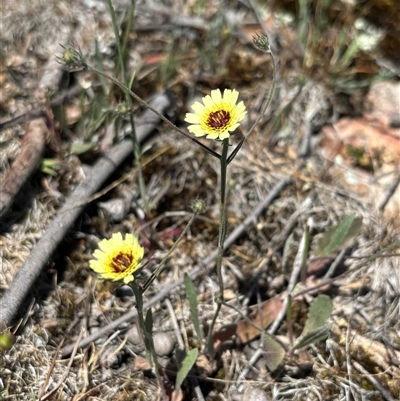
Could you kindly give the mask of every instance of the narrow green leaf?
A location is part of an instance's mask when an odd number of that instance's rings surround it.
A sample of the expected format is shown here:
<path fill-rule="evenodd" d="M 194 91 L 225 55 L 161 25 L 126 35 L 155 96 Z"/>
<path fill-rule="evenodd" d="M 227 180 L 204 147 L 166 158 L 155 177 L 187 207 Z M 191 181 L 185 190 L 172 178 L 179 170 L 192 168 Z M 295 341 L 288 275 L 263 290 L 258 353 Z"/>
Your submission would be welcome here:
<path fill-rule="evenodd" d="M 196 290 L 192 280 L 185 272 L 184 280 L 186 292 L 189 302 L 191 317 L 197 336 L 201 344 L 202 341 L 202 333 L 199 321 L 198 312 L 198 307 Z"/>
<path fill-rule="evenodd" d="M 136 306 L 138 313 L 138 322 L 144 339 L 146 355 L 146 358 L 151 366 L 155 365 L 156 369 L 156 375 L 158 375 L 158 370 L 157 357 L 155 353 L 152 331 L 153 331 L 153 322 L 152 313 L 151 309 L 148 310 L 145 319 L 143 317 L 143 302 L 142 289 L 134 282 L 130 285 L 135 294 L 136 302 Z"/>
<path fill-rule="evenodd" d="M 283 360 L 285 356 L 285 349 L 273 338 L 269 334 L 264 334 L 263 338 L 264 346 L 263 346 L 266 362 L 267 367 L 270 371 L 274 371 L 280 364 Z"/>
<path fill-rule="evenodd" d="M 355 237 L 359 232 L 361 228 L 362 224 L 362 218 L 355 218 L 354 214 L 345 217 L 338 225 L 329 229 L 318 242 L 315 248 L 315 252 L 316 256 L 327 256 L 331 254 L 335 251 L 340 249 L 348 245 Z"/>
<path fill-rule="evenodd" d="M 180 368 L 177 374 L 175 386 L 175 391 L 177 395 L 179 393 L 178 392 L 183 382 L 187 376 L 191 369 L 195 363 L 198 355 L 198 350 L 197 348 L 193 348 L 193 349 L 187 352 L 183 360 L 182 360 Z"/>
<path fill-rule="evenodd" d="M 128 88 L 131 88 L 133 84 L 133 82 L 135 78 L 136 74 L 136 70 L 133 70 L 132 73 L 131 77 L 129 81 Z"/>
<path fill-rule="evenodd" d="M 331 325 L 330 324 L 326 324 L 298 338 L 295 345 L 294 344 L 293 350 L 321 341 L 325 340 L 329 335 L 331 329 Z"/>
<path fill-rule="evenodd" d="M 146 316 L 143 329 L 144 333 L 144 340 L 146 353 L 146 357 L 150 364 L 151 365 L 156 365 L 157 363 L 157 357 L 155 353 L 154 345 L 153 340 L 153 322 L 152 313 L 151 309 L 149 309 L 146 314 Z"/>
<path fill-rule="evenodd" d="M 153 324 L 152 311 L 153 310 L 149 309 L 146 314 L 145 323 L 146 334 L 152 338 L 153 330 Z"/>

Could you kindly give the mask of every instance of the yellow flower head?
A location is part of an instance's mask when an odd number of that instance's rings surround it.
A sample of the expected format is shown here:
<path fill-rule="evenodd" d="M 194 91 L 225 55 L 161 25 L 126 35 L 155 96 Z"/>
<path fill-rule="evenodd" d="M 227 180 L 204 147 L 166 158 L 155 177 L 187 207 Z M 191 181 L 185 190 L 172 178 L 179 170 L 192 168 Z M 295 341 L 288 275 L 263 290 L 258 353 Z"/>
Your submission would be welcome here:
<path fill-rule="evenodd" d="M 103 278 L 115 281 L 122 280 L 126 284 L 134 280 L 134 273 L 139 269 L 144 253 L 144 248 L 140 246 L 136 237 L 131 234 L 126 234 L 125 239 L 123 239 L 121 233 L 114 233 L 111 239 L 100 241 L 98 245 L 100 249 L 96 249 L 93 254 L 94 259 L 89 262 L 91 268 Z"/>
<path fill-rule="evenodd" d="M 218 88 L 217 90 L 211 90 L 211 94 L 202 98 L 203 104 L 195 101 L 191 107 L 195 113 L 186 113 L 185 121 L 193 125 L 189 125 L 187 129 L 197 137 L 207 135 L 207 139 L 217 139 L 222 140 L 229 138 L 230 134 L 240 125 L 239 122 L 243 120 L 246 114 L 246 109 L 243 102 L 236 104 L 239 95 L 239 91 L 233 90 L 225 89 L 222 97 L 221 92 Z"/>

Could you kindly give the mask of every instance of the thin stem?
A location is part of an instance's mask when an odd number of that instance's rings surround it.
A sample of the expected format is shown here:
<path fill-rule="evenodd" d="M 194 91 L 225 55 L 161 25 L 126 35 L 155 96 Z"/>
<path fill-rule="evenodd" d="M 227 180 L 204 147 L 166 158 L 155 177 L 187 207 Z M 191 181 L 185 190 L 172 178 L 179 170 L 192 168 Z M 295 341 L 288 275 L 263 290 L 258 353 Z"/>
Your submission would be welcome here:
<path fill-rule="evenodd" d="M 111 0 L 106 0 L 108 4 L 109 9 L 113 27 L 114 31 L 116 45 L 118 53 L 118 55 L 121 71 L 122 78 L 124 83 L 126 84 L 126 78 L 125 65 L 123 61 L 123 57 L 121 47 L 119 33 L 119 29 L 116 18 L 114 9 Z"/>
<path fill-rule="evenodd" d="M 266 98 L 264 105 L 258 117 L 248 132 L 231 153 L 227 160 L 227 164 L 230 164 L 246 140 L 253 131 L 258 124 L 268 108 L 271 102 L 273 94 L 275 89 L 276 83 L 276 65 L 274 57 L 271 51 L 266 52 L 270 54 L 272 65 L 273 74 L 272 79 L 272 83 L 270 88 L 266 90 L 264 97 Z"/>
<path fill-rule="evenodd" d="M 221 309 L 222 304 L 224 301 L 224 286 L 222 272 L 222 263 L 227 227 L 226 202 L 226 193 L 227 171 L 227 158 L 229 146 L 229 138 L 223 141 L 223 148 L 220 160 L 220 224 L 219 228 L 218 251 L 216 265 L 217 274 L 219 285 L 219 290 L 220 292 L 216 299 L 217 307 L 210 326 L 207 343 L 208 351 L 211 355 L 214 355 L 214 351 L 212 339 L 212 336 L 217 318 Z"/>
<path fill-rule="evenodd" d="M 125 31 L 122 42 L 122 53 L 125 54 L 126 52 L 129 36 L 131 32 L 131 29 L 135 11 L 135 6 L 136 0 L 131 0 L 131 7 L 129 8 Z"/>
<path fill-rule="evenodd" d="M 271 102 L 273 94 L 275 89 L 276 83 L 276 65 L 274 57 L 272 53 L 273 52 L 269 52 L 271 58 L 273 74 L 272 79 L 272 83 L 270 88 L 269 91 L 267 89 L 266 95 L 268 92 L 268 96 L 263 108 L 257 119 L 253 125 L 245 136 L 246 139 L 253 131 L 258 124 L 265 113 Z"/>
<path fill-rule="evenodd" d="M 194 220 L 197 215 L 198 214 L 194 213 L 191 218 L 182 232 L 169 251 L 157 267 L 155 271 L 151 276 L 147 279 L 142 288 L 142 293 L 144 293 L 154 280 L 158 277 L 162 270 L 166 262 L 169 258 L 172 253 L 176 248 L 182 239 L 186 234 L 189 228 L 192 224 Z"/>
<path fill-rule="evenodd" d="M 145 186 L 142 167 L 141 162 L 141 151 L 139 143 L 137 138 L 133 116 L 130 114 L 131 135 L 133 143 L 133 151 L 138 170 L 138 181 L 140 194 L 143 202 L 143 206 L 146 213 L 149 213 L 149 208 Z M 107 0 L 108 5 L 112 21 L 117 49 L 118 53 L 119 63 L 121 70 L 122 79 L 124 84 L 123 89 L 125 95 L 125 99 L 127 104 L 130 109 L 132 108 L 132 100 L 129 95 L 129 91 L 127 86 L 127 82 L 125 66 L 124 59 L 121 46 L 119 34 L 119 29 L 116 18 L 114 9 L 111 0 Z"/>
<path fill-rule="evenodd" d="M 128 92 L 133 98 L 143 106 L 151 111 L 159 117 L 163 121 L 168 124 L 171 128 L 183 135 L 193 142 L 194 142 L 205 150 L 210 154 L 218 159 L 222 158 L 218 153 L 209 148 L 188 133 L 183 130 L 179 128 L 149 104 L 132 91 L 125 85 L 119 81 L 115 78 L 106 74 L 100 70 L 92 66 L 85 63 L 84 66 L 85 69 L 92 71 L 108 79 L 118 86 L 123 90 Z"/>
<path fill-rule="evenodd" d="M 221 295 L 223 291 L 223 283 L 221 270 L 222 262 L 223 251 L 226 234 L 227 225 L 226 210 L 226 192 L 227 170 L 227 157 L 229 146 L 229 139 L 225 139 L 223 142 L 223 148 L 221 157 L 220 162 L 220 186 L 221 190 L 220 199 L 220 225 L 219 230 L 218 251 L 219 249 L 217 260 L 217 271 L 219 282 Z"/>

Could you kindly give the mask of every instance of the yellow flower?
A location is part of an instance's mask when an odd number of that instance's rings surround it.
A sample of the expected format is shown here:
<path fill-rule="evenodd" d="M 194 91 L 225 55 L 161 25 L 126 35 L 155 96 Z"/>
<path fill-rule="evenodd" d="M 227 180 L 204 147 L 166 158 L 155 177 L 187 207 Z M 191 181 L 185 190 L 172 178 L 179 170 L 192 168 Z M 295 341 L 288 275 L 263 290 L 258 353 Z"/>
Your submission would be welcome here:
<path fill-rule="evenodd" d="M 89 262 L 91 268 L 103 278 L 115 281 L 122 280 L 126 284 L 134 280 L 134 273 L 139 269 L 144 253 L 144 248 L 140 246 L 136 237 L 131 234 L 126 234 L 125 239 L 123 239 L 121 233 L 114 233 L 111 239 L 100 241 L 98 245 L 100 249 L 96 249 L 93 254 L 94 259 Z"/>
<path fill-rule="evenodd" d="M 217 90 L 211 90 L 211 95 L 204 96 L 202 100 L 204 104 L 195 101 L 191 107 L 195 113 L 187 113 L 185 117 L 185 121 L 193 125 L 189 125 L 187 129 L 197 137 L 207 135 L 207 139 L 217 139 L 222 140 L 229 138 L 230 134 L 240 125 L 239 122 L 243 120 L 246 114 L 246 109 L 243 102 L 236 104 L 239 95 L 239 91 L 233 90 L 225 89 L 222 97 L 221 92 L 218 88 Z"/>

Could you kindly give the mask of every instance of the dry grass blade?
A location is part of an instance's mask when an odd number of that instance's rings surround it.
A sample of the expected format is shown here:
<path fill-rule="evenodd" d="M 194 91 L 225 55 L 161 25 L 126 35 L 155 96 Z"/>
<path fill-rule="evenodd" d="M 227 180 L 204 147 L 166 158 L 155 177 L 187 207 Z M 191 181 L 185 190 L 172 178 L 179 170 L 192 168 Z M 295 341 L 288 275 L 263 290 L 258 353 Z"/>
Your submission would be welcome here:
<path fill-rule="evenodd" d="M 38 399 L 38 401 L 44 401 L 48 400 L 51 396 L 55 394 L 55 393 L 60 387 L 68 376 L 70 370 L 74 360 L 74 357 L 78 349 L 78 347 L 79 341 L 82 336 L 83 333 L 82 330 L 76 342 L 72 351 L 70 359 L 66 369 L 65 370 L 63 374 L 57 383 L 53 388 L 53 389 Z"/>

